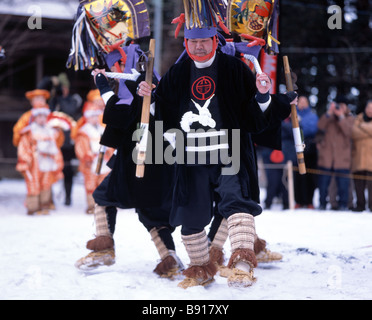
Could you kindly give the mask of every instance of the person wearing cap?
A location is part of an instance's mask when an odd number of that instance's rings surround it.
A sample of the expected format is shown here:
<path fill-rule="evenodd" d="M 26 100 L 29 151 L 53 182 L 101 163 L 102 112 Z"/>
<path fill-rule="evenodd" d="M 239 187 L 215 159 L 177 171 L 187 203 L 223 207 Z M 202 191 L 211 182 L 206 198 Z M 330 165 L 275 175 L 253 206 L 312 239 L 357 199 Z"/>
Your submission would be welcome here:
<path fill-rule="evenodd" d="M 30 91 L 26 92 L 25 96 L 29 101 L 32 107 L 34 105 L 37 106 L 43 106 L 47 104 L 47 100 L 51 97 L 49 91 L 42 89 L 37 89 Z M 13 127 L 13 139 L 12 141 L 14 146 L 17 147 L 19 143 L 20 138 L 20 134 L 21 130 L 30 124 L 31 113 L 31 109 L 21 115 L 21 116 Z"/>
<path fill-rule="evenodd" d="M 190 265 L 184 272 L 186 279 L 179 284 L 184 288 L 196 285 L 204 285 L 211 282 L 216 272 L 216 266 L 210 261 L 207 235 L 204 228 L 210 223 L 213 213 L 214 194 L 217 193 L 218 211 L 227 221 L 232 251 L 228 266 L 234 272 L 228 279 L 228 285 L 248 287 L 254 283 L 253 270 L 257 265 L 254 249 L 255 230 L 254 217 L 262 212 L 259 202 L 259 191 L 255 153 L 251 137 L 251 133 L 259 133 L 269 126 L 270 118 L 275 111 L 273 107 L 277 102 L 277 97 L 270 95 L 271 82 L 267 75 L 263 73 L 255 77 L 249 68 L 237 58 L 224 54 L 217 49 L 217 29 L 213 27 L 185 27 L 185 45 L 189 58 L 173 65 L 163 77 L 155 90 L 156 113 L 163 120 L 164 130 L 177 129 L 183 133 L 186 144 L 184 151 L 186 155 L 185 163 L 178 162 L 176 166 L 176 176 L 172 210 L 170 220 L 173 226 L 182 226 L 181 230 L 182 240 L 190 259 Z M 141 81 L 138 92 L 139 96 L 150 95 L 152 87 Z M 237 162 L 228 164 L 222 157 L 227 154 Z M 200 154 L 206 161 L 198 162 Z M 235 128 L 238 136 L 232 137 Z M 209 151 L 218 151 L 218 156 L 214 153 Z"/>
<path fill-rule="evenodd" d="M 101 124 L 100 118 L 102 117 L 103 111 L 99 106 L 91 102 L 87 102 L 84 107 L 83 114 L 84 123 L 77 132 L 75 139 L 75 153 L 79 161 L 79 170 L 83 175 L 86 194 L 87 206 L 86 213 L 94 213 L 94 209 L 95 203 L 93 197 L 93 192 L 97 187 L 109 173 L 109 169 L 106 165 L 107 162 L 112 155 L 114 151 L 111 147 L 105 151 L 102 168 L 100 174 L 97 174 L 96 171 L 100 149 L 100 140 L 104 130 L 104 125 Z"/>
<path fill-rule="evenodd" d="M 51 190 L 52 184 L 62 178 L 63 162 L 62 154 L 60 150 L 60 146 L 63 141 L 63 132 L 52 127 L 48 122 L 50 114 L 50 110 L 46 102 L 49 97 L 49 91 L 37 89 L 32 91 L 27 92 L 26 96 L 30 101 L 32 108 L 28 113 L 23 115 L 20 120 L 16 125 L 15 131 L 19 136 L 17 139 L 17 147 L 18 161 L 15 169 L 23 174 L 26 183 L 27 189 L 26 208 L 29 215 L 36 213 L 41 214 L 48 214 L 51 206 Z M 27 120 L 28 125 L 24 125 Z"/>
<path fill-rule="evenodd" d="M 338 96 L 335 100 L 330 103 L 328 111 L 319 118 L 318 127 L 322 138 L 317 140 L 318 160 L 318 169 L 324 173 L 318 176 L 319 198 L 319 209 L 325 210 L 327 206 L 328 190 L 332 175 L 334 173 L 337 184 L 338 202 L 338 210 L 347 210 L 348 204 L 350 178 L 347 176 L 350 174 L 351 166 L 352 142 L 352 130 L 355 119 L 348 107 L 348 102 L 346 98 L 342 96 Z"/>

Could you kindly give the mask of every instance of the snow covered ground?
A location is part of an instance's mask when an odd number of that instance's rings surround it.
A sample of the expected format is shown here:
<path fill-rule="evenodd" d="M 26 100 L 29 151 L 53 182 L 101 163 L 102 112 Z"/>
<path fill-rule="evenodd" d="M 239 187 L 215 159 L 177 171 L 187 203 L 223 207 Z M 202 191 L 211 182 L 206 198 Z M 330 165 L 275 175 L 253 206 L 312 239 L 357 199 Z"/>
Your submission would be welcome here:
<path fill-rule="evenodd" d="M 92 238 L 94 233 L 93 217 L 85 214 L 85 198 L 81 179 L 77 177 L 73 189 L 73 206 L 64 207 L 62 186 L 59 182 L 54 188 L 57 209 L 48 216 L 27 216 L 23 204 L 25 196 L 25 186 L 22 180 L 0 180 L 0 296 L 0 300 L 15 299 L 68 299 L 174 300 L 201 300 L 306 299 L 372 299 L 372 212 L 361 213 L 307 210 L 267 210 L 255 220 L 259 236 L 267 241 L 271 250 L 282 253 L 284 257 L 281 262 L 261 265 L 254 271 L 258 281 L 252 287 L 244 289 L 229 288 L 226 284 L 226 279 L 216 276 L 216 281 L 207 288 L 197 287 L 184 290 L 177 287 L 177 282 L 159 278 L 152 272 L 158 260 L 158 256 L 147 232 L 138 220 L 133 210 L 122 210 L 118 214 L 115 238 L 116 244 L 116 264 L 90 273 L 83 273 L 74 267 L 75 261 L 90 252 L 85 248 L 86 241 Z M 189 262 L 180 238 L 180 233 L 178 228 L 174 234 L 178 253 L 185 265 Z M 230 253 L 228 242 L 225 247 L 227 257 Z"/>

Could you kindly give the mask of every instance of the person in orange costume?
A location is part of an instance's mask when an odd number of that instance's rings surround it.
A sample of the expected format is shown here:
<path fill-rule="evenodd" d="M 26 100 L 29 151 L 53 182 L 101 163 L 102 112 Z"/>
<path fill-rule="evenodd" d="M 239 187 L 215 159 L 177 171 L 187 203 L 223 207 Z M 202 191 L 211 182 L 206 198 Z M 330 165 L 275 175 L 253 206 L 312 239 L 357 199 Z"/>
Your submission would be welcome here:
<path fill-rule="evenodd" d="M 36 213 L 41 214 L 48 214 L 51 206 L 51 192 L 52 184 L 62 178 L 63 162 L 63 158 L 59 146 L 61 134 L 60 130 L 52 127 L 48 122 L 48 118 L 50 114 L 49 106 L 45 103 L 49 93 L 44 90 L 34 90 L 26 93 L 26 97 L 31 101 L 32 108 L 29 112 L 23 115 L 18 123 L 18 129 L 25 124 L 24 120 L 28 118 L 28 124 L 18 131 L 14 131 L 19 135 L 16 139 L 17 145 L 18 161 L 15 169 L 23 174 L 25 180 L 27 189 L 26 208 L 29 215 Z"/>
<path fill-rule="evenodd" d="M 102 115 L 100 115 L 100 122 L 102 125 L 103 112 L 105 105 L 103 100 L 100 95 L 100 93 L 98 89 L 93 89 L 88 92 L 88 93 L 86 97 L 86 101 L 83 107 L 83 113 L 87 106 L 92 104 L 96 106 L 96 108 L 102 110 Z M 86 119 L 82 116 L 77 122 L 75 127 L 71 130 L 71 139 L 74 140 L 76 139 L 77 133 L 82 126 L 86 123 Z"/>
<path fill-rule="evenodd" d="M 76 133 L 75 142 L 75 153 L 79 161 L 80 161 L 79 170 L 83 175 L 87 200 L 87 213 L 94 213 L 94 209 L 95 203 L 92 195 L 94 191 L 107 175 L 109 173 L 110 169 L 105 165 L 112 155 L 115 150 L 111 148 L 101 149 L 100 142 L 101 136 L 103 133 L 105 127 L 101 121 L 103 110 L 93 103 L 91 102 L 87 102 L 84 107 L 83 117 L 84 123 L 78 130 Z M 96 172 L 99 154 L 101 150 L 104 154 L 103 162 L 99 173 Z"/>

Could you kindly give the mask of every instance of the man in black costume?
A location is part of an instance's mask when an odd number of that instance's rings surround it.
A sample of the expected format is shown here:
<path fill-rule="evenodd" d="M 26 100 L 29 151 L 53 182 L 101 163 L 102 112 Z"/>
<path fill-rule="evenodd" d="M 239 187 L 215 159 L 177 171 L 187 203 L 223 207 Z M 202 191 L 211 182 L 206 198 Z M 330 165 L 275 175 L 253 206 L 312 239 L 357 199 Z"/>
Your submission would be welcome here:
<path fill-rule="evenodd" d="M 228 285 L 248 287 L 254 282 L 253 269 L 257 264 L 254 249 L 255 230 L 254 217 L 262 212 L 259 202 L 259 191 L 255 151 L 251 136 L 268 130 L 274 119 L 278 119 L 280 110 L 288 109 L 290 100 L 284 95 L 270 95 L 271 82 L 267 75 L 262 73 L 255 78 L 250 69 L 240 60 L 217 50 L 217 33 L 215 27 L 197 27 L 189 28 L 185 27 L 185 45 L 189 57 L 175 65 L 163 76 L 155 91 L 156 113 L 163 121 L 165 131 L 172 129 L 182 131 L 186 144 L 183 148 L 185 159 L 178 159 L 176 167 L 175 187 L 170 222 L 174 226 L 181 225 L 182 240 L 190 259 L 190 265 L 184 272 L 186 279 L 179 285 L 184 288 L 197 285 L 204 285 L 212 281 L 216 271 L 208 253 L 208 240 L 205 228 L 211 221 L 213 214 L 213 202 L 217 204 L 219 213 L 227 220 L 232 252 L 228 266 L 233 271 L 228 280 Z M 151 89 L 146 82 L 140 82 L 138 95 L 150 95 Z M 176 151 L 181 152 L 178 145 Z"/>
<path fill-rule="evenodd" d="M 96 238 L 87 242 L 87 248 L 94 251 L 78 261 L 76 266 L 80 268 L 89 267 L 104 264 L 109 265 L 113 263 L 115 256 L 113 235 L 115 231 L 117 208 L 135 208 L 140 221 L 148 230 L 162 260 L 153 271 L 163 277 L 173 277 L 183 266 L 175 252 L 175 245 L 171 234 L 176 229 L 169 224 L 169 216 L 171 204 L 173 173 L 173 167 L 165 165 L 146 165 L 146 175 L 141 180 L 135 177 L 136 165 L 131 158 L 137 142 L 132 140 L 132 136 L 135 131 L 140 120 L 142 100 L 136 94 L 137 83 L 144 78 L 143 74 L 137 82 L 131 81 L 126 81 L 125 86 L 121 86 L 121 97 L 114 93 L 105 74 L 105 70 L 96 69 L 93 73 L 95 78 L 95 82 L 106 105 L 103 118 L 106 127 L 100 144 L 117 149 L 109 164 L 112 170 L 102 183 L 98 187 L 93 194 L 96 205 L 95 210 Z M 107 64 L 110 69 L 121 57 L 120 52 L 116 50 L 106 57 Z M 131 44 L 134 48 L 125 48 L 127 52 L 140 52 L 139 45 Z M 149 131 L 154 132 L 154 118 L 151 117 Z"/>

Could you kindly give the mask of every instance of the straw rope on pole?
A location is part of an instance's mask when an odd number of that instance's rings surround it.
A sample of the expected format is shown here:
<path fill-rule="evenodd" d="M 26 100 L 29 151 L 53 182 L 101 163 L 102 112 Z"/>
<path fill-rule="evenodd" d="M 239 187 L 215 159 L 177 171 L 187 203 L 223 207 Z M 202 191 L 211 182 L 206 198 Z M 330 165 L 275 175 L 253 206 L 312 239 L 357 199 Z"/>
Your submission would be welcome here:
<path fill-rule="evenodd" d="M 293 165 L 292 161 L 288 161 L 286 165 L 288 180 L 288 188 L 287 186 L 288 194 L 288 200 L 289 208 L 294 211 L 295 207 L 294 186 L 293 169 Z"/>

